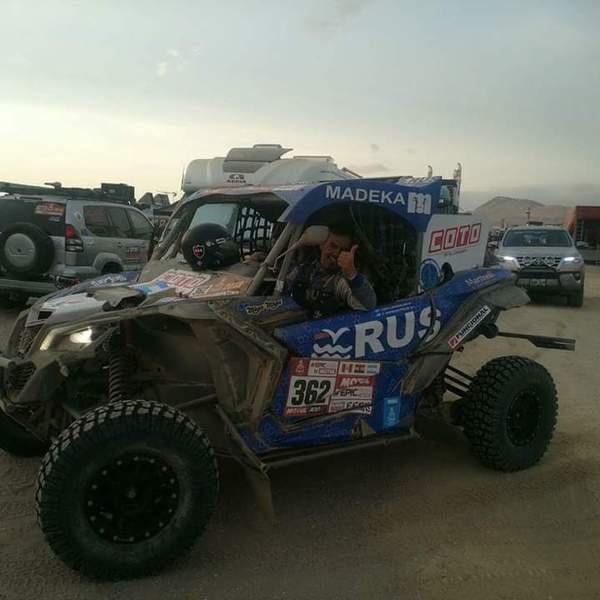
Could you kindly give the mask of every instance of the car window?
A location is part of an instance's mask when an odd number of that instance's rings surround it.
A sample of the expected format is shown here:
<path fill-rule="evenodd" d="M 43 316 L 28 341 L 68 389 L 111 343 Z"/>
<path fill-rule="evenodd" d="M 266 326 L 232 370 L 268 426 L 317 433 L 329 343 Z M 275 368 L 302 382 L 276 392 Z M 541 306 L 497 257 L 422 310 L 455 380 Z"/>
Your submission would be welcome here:
<path fill-rule="evenodd" d="M 104 206 L 98 206 L 91 205 L 83 207 L 84 217 L 86 226 L 90 233 L 99 237 L 114 237 L 113 229 L 110 223 L 106 209 Z"/>
<path fill-rule="evenodd" d="M 572 241 L 570 236 L 566 231 L 559 229 L 555 230 L 545 229 L 517 230 L 507 232 L 503 242 L 503 246 L 508 247 L 568 247 L 572 246 Z"/>
<path fill-rule="evenodd" d="M 118 238 L 130 238 L 134 237 L 130 223 L 124 208 L 116 207 L 108 207 L 108 211 L 112 225 L 113 225 L 114 236 Z"/>
<path fill-rule="evenodd" d="M 215 204 L 206 204 L 197 208 L 189 226 L 190 228 L 203 223 L 215 223 L 223 226 L 233 235 L 238 214 L 239 206 L 233 203 L 219 203 Z"/>
<path fill-rule="evenodd" d="M 133 210 L 127 210 L 132 223 L 133 231 L 133 236 L 131 237 L 147 240 L 151 239 L 153 230 L 152 226 L 144 216 Z"/>

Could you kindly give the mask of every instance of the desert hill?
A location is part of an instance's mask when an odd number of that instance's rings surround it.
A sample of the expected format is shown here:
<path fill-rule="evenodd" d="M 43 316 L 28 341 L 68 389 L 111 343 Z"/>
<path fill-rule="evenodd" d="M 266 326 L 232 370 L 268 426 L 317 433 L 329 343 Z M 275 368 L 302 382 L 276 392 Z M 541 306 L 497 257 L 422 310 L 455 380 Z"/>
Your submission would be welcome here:
<path fill-rule="evenodd" d="M 493 226 L 509 226 L 525 224 L 528 220 L 535 221 L 541 221 L 545 224 L 563 224 L 568 207 L 561 205 L 545 205 L 537 201 L 519 198 L 497 196 L 477 208 L 472 212 L 485 216 Z"/>

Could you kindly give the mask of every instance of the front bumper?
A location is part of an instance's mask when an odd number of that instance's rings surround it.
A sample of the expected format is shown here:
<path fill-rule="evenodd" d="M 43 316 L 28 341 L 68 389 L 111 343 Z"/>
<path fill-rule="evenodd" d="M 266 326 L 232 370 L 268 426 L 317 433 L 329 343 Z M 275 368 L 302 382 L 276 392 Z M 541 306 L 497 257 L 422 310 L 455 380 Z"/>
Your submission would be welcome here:
<path fill-rule="evenodd" d="M 526 271 L 520 271 L 516 273 L 517 275 L 517 285 L 531 292 L 536 292 L 546 294 L 567 294 L 576 292 L 584 288 L 584 275 L 580 272 L 564 272 L 550 271 L 546 272 Z"/>
<path fill-rule="evenodd" d="M 47 436 L 47 407 L 56 391 L 66 378 L 67 373 L 62 369 L 57 361 L 51 361 L 42 366 L 38 367 L 31 361 L 24 359 L 14 359 L 0 356 L 0 409 L 7 415 L 37 438 L 44 441 Z"/>

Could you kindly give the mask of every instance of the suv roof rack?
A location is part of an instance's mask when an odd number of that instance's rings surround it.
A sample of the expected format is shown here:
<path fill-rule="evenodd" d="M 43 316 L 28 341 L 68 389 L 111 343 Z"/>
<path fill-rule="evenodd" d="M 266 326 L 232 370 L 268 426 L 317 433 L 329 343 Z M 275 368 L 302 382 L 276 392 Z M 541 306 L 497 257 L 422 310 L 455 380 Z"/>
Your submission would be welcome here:
<path fill-rule="evenodd" d="M 31 195 L 41 195 L 61 197 L 77 199 L 90 199 L 131 205 L 135 205 L 135 188 L 126 184 L 120 184 L 102 183 L 99 189 L 71 187 L 64 187 L 58 182 L 54 182 L 50 183 L 45 186 L 38 186 L 5 182 L 0 182 L 0 193 Z"/>

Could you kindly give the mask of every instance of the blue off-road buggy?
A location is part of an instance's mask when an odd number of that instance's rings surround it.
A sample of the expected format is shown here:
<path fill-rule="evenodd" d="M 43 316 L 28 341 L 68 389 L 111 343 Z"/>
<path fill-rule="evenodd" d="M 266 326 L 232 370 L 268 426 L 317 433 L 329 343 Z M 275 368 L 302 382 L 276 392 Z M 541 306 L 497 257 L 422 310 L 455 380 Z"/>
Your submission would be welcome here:
<path fill-rule="evenodd" d="M 478 247 L 482 263 L 486 238 L 476 217 L 444 213 L 440 179 L 419 181 L 351 180 L 296 187 L 223 189 L 196 193 L 178 207 L 140 280 L 123 275 L 84 284 L 43 299 L 16 321 L 2 365 L 3 379 L 0 446 L 16 454 L 43 453 L 49 445 L 40 470 L 36 500 L 40 525 L 53 551 L 71 567 L 97 577 L 130 577 L 157 571 L 189 548 L 205 527 L 217 500 L 218 478 L 217 456 L 237 459 L 263 497 L 270 497 L 270 469 L 354 449 L 388 444 L 414 435 L 421 415 L 442 415 L 463 429 L 476 457 L 486 466 L 506 472 L 530 467 L 540 459 L 550 442 L 556 422 L 557 398 L 553 381 L 542 365 L 515 355 L 490 361 L 473 377 L 451 366 L 452 354 L 478 335 L 522 337 L 541 347 L 574 349 L 572 340 L 500 333 L 495 324 L 499 312 L 528 302 L 509 271 L 487 268 L 455 269 Z M 359 268 L 373 283 L 380 303 L 372 311 L 344 313 L 313 321 L 286 293 L 285 280 L 292 266 L 325 239 L 328 224 L 350 220 L 360 241 Z M 229 228 L 247 260 L 224 271 L 194 272 L 179 252 L 182 236 L 193 224 L 213 221 Z"/>

